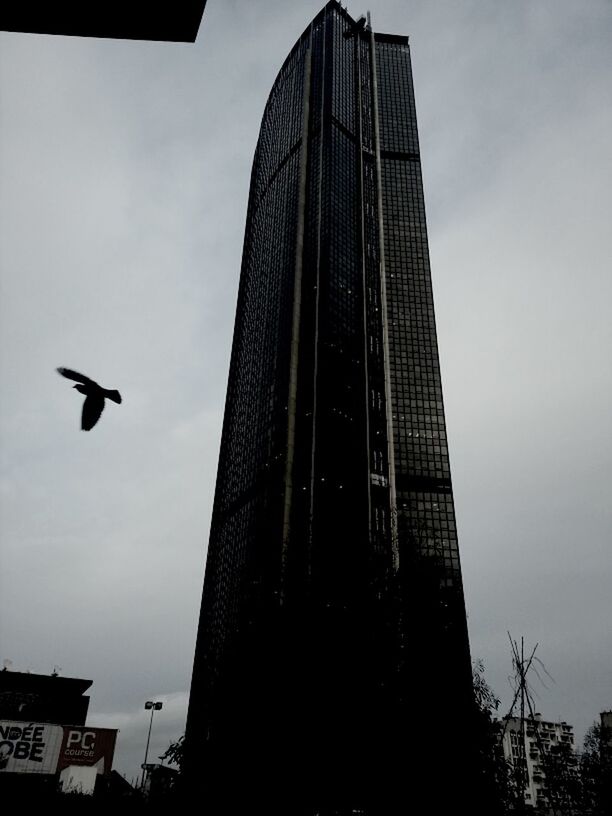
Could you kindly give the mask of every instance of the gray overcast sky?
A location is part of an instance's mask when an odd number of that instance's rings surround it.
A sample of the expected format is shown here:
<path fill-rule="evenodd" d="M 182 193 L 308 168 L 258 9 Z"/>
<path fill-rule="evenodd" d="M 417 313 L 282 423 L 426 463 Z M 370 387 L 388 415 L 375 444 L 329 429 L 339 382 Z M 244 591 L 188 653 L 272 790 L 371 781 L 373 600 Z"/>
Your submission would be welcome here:
<path fill-rule="evenodd" d="M 264 105 L 278 68 L 324 0 L 209 0 L 195 45 L 85 39 L 2 33 L 0 37 L 0 322 L 0 371 L 4 388 L 0 410 L 0 659 L 11 659 L 12 668 L 93 679 L 89 724 L 120 728 L 115 767 L 132 779 L 143 759 L 148 720 L 144 700 L 166 701 L 154 724 L 150 759 L 183 733 L 226 386 L 251 164 Z M 611 345 L 612 257 L 612 5 L 609 0 L 464 0 L 369 0 L 375 29 L 411 37 L 444 390 L 472 654 L 485 662 L 487 679 L 507 707 L 511 699 L 508 631 L 534 645 L 555 682 L 533 684 L 543 716 L 572 722 L 580 739 L 600 710 L 612 708 L 611 545 L 612 401 Z M 100 423 L 89 435 L 79 432 L 81 397 L 54 372 L 57 365 L 75 368 L 123 394 L 123 405 L 108 404 Z M 355 18 L 367 9 L 353 3 L 348 10 Z"/>

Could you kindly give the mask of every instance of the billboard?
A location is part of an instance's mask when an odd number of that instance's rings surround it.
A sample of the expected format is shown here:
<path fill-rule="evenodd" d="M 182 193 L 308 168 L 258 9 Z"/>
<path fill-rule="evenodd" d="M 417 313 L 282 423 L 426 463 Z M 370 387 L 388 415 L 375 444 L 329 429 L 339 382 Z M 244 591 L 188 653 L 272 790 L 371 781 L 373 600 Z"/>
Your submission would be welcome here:
<path fill-rule="evenodd" d="M 62 726 L 42 723 L 31 723 L 20 721 L 6 721 L 0 721 L 0 772 L 50 774 L 55 774 L 64 735 L 64 730 Z"/>
<path fill-rule="evenodd" d="M 60 771 L 70 766 L 96 766 L 98 774 L 110 774 L 114 752 L 117 732 L 115 729 L 90 728 L 84 726 L 80 727 L 73 727 L 63 726 L 64 733 L 56 770 Z"/>
<path fill-rule="evenodd" d="M 90 728 L 83 726 L 63 726 L 45 723 L 34 723 L 0 720 L 0 772 L 17 773 L 55 774 L 70 766 L 95 767 L 97 774 L 110 774 L 111 770 L 117 733 L 117 729 Z"/>

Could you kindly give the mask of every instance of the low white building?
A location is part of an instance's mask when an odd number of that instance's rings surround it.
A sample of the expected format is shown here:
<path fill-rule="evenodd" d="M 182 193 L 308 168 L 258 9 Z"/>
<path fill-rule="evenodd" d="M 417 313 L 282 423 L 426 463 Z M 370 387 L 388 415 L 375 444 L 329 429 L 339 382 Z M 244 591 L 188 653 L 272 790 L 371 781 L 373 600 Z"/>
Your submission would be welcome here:
<path fill-rule="evenodd" d="M 512 764 L 516 771 L 516 778 L 519 778 L 522 770 L 522 781 L 524 785 L 524 799 L 526 804 L 534 807 L 547 808 L 550 803 L 550 792 L 546 777 L 547 753 L 567 750 L 570 754 L 570 764 L 577 764 L 572 726 L 565 722 L 554 722 L 544 721 L 539 713 L 533 718 L 527 716 L 521 724 L 521 717 L 506 717 L 500 723 L 503 733 L 503 749 L 505 758 Z"/>

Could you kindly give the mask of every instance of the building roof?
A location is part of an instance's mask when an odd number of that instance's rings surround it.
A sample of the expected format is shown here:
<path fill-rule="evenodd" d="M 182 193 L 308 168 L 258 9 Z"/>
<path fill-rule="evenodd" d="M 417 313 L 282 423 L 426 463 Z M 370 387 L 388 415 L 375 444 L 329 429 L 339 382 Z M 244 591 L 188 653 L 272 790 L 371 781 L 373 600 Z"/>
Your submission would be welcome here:
<path fill-rule="evenodd" d="M 43 694 L 51 696 L 82 695 L 94 684 L 92 680 L 64 677 L 55 674 L 47 675 L 10 671 L 6 670 L 0 671 L 0 692 L 14 691 Z"/>

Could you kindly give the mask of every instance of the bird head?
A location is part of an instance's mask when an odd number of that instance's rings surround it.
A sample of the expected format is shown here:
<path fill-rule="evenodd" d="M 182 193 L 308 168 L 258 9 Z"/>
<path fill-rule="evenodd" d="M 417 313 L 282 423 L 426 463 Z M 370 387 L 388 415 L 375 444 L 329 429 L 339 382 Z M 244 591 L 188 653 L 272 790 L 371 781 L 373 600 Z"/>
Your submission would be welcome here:
<path fill-rule="evenodd" d="M 79 384 L 74 385 L 73 388 L 77 390 L 81 393 L 83 394 L 87 394 L 87 390 L 85 386 L 84 385 L 79 383 Z"/>

